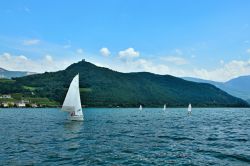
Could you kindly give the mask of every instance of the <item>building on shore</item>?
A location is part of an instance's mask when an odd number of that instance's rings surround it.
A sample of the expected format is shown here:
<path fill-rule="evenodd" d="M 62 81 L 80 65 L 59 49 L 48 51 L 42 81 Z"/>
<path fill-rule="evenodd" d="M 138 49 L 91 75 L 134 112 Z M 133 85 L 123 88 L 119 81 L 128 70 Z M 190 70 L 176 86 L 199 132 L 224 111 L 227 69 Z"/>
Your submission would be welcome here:
<path fill-rule="evenodd" d="M 21 103 L 29 104 L 31 102 L 28 100 L 23 100 L 25 99 L 21 100 Z"/>
<path fill-rule="evenodd" d="M 18 107 L 27 107 L 25 106 L 30 105 L 30 101 L 28 100 L 22 100 L 16 103 L 17 108 Z"/>
<path fill-rule="evenodd" d="M 5 95 L 1 95 L 0 98 L 3 99 L 11 99 L 12 98 L 11 95 L 7 94 L 3 94 Z"/>
<path fill-rule="evenodd" d="M 31 105 L 32 108 L 37 108 L 38 106 L 38 105 L 34 103 L 32 104 Z"/>
<path fill-rule="evenodd" d="M 2 102 L 1 104 L 0 102 L 0 106 L 5 107 L 3 108 L 13 107 L 15 103 L 13 102 Z"/>
<path fill-rule="evenodd" d="M 17 105 L 15 106 L 20 107 L 26 107 L 26 104 L 23 102 L 19 102 L 15 104 Z"/>
<path fill-rule="evenodd" d="M 8 103 L 2 103 L 2 106 L 5 108 L 9 107 Z"/>

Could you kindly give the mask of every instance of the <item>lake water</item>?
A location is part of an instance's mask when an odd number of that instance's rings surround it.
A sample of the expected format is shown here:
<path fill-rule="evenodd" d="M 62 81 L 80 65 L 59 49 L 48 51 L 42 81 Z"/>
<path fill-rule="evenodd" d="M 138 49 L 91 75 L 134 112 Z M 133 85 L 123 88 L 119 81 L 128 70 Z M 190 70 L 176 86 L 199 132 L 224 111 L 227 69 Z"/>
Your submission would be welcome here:
<path fill-rule="evenodd" d="M 191 116 L 187 116 L 187 109 L 181 108 L 163 110 L 154 108 L 148 108 L 141 111 L 137 109 L 111 109 L 107 108 L 91 109 L 92 108 L 84 109 L 85 121 L 81 122 L 71 122 L 67 120 L 67 114 L 56 109 L 0 109 L 0 165 L 106 165 L 214 165 L 250 165 L 250 109 L 226 108 L 214 109 L 198 108 L 194 109 Z"/>

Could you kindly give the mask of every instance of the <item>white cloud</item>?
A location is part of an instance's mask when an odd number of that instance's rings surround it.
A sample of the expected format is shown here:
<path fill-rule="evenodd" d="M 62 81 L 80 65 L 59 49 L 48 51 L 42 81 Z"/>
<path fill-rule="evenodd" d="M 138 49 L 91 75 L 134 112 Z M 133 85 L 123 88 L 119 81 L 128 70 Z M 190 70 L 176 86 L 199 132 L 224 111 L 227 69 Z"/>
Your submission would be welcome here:
<path fill-rule="evenodd" d="M 175 53 L 178 55 L 182 55 L 184 53 L 179 49 L 175 49 Z"/>
<path fill-rule="evenodd" d="M 165 64 L 161 61 L 156 61 L 149 59 L 144 59 L 140 58 L 138 59 L 131 59 L 127 61 L 120 61 L 123 62 L 118 65 L 113 65 L 115 70 L 125 72 L 132 72 L 145 71 L 160 74 L 166 74 L 173 75 L 179 77 L 190 76 L 200 78 L 217 81 L 226 81 L 233 78 L 243 75 L 250 75 L 250 59 L 245 61 L 243 60 L 233 60 L 227 63 L 222 60 L 219 61 L 220 65 L 219 67 L 213 69 L 197 68 L 193 68 L 190 66 L 186 66 L 182 68 L 173 66 L 168 66 L 168 64 Z M 185 59 L 178 57 L 169 56 L 164 58 L 169 62 L 174 63 L 179 65 L 188 63 Z"/>
<path fill-rule="evenodd" d="M 246 51 L 246 53 L 250 54 L 250 49 L 249 47 Z"/>
<path fill-rule="evenodd" d="M 134 50 L 134 48 L 127 48 L 126 50 L 120 51 L 119 51 L 118 55 L 120 58 L 124 58 L 127 59 L 127 58 L 131 59 L 137 57 L 139 57 L 140 53 L 139 52 Z"/>
<path fill-rule="evenodd" d="M 140 59 L 136 61 L 135 60 L 134 64 L 137 69 L 137 70 L 150 72 L 155 73 L 162 74 L 166 74 L 170 72 L 170 70 L 168 66 L 166 65 L 159 64 L 155 64 L 152 62 L 148 60 L 142 59 Z"/>
<path fill-rule="evenodd" d="M 53 63 L 53 59 L 51 55 L 47 54 L 46 56 L 45 54 L 45 59 L 46 61 L 51 63 L 52 61 Z"/>
<path fill-rule="evenodd" d="M 177 65 L 181 65 L 188 64 L 188 61 L 185 59 L 181 57 L 173 56 L 168 56 L 166 57 L 162 57 L 161 59 L 166 61 Z"/>
<path fill-rule="evenodd" d="M 193 75 L 194 76 L 205 79 L 220 81 L 226 81 L 233 78 L 243 75 L 249 75 L 250 73 L 250 58 L 248 61 L 234 60 L 230 61 L 230 62 L 223 65 L 222 67 L 211 70 L 203 69 L 194 69 L 192 73 Z"/>
<path fill-rule="evenodd" d="M 0 54 L 0 67 L 10 70 L 17 71 L 24 71 L 37 72 L 52 71 L 56 71 L 64 69 L 75 61 L 72 60 L 59 60 L 53 61 L 53 59 L 51 55 L 45 55 L 44 58 L 34 60 L 30 59 L 23 55 L 13 55 L 9 53 L 2 53 L 4 54 Z"/>
<path fill-rule="evenodd" d="M 2 58 L 6 59 L 4 60 L 9 60 L 11 57 L 10 53 L 3 53 Z"/>
<path fill-rule="evenodd" d="M 103 63 L 97 62 L 93 63 L 97 66 L 101 67 L 105 67 L 106 68 L 113 69 L 110 67 L 111 66 Z"/>
<path fill-rule="evenodd" d="M 111 54 L 108 48 L 107 48 L 104 47 L 100 49 L 100 53 L 104 56 L 109 56 Z"/>
<path fill-rule="evenodd" d="M 223 65 L 224 64 L 224 60 L 220 60 L 220 64 Z"/>
<path fill-rule="evenodd" d="M 157 65 L 152 62 L 149 60 L 144 59 L 140 58 L 141 59 L 126 61 L 122 61 L 124 62 L 120 64 L 115 66 L 115 70 L 125 72 L 143 72 L 143 71 L 156 73 L 161 74 L 165 74 L 169 72 L 169 70 L 168 66 L 164 65 Z"/>
<path fill-rule="evenodd" d="M 158 63 L 148 59 L 138 58 L 140 59 L 133 59 L 129 61 L 121 61 L 124 62 L 118 65 L 111 65 L 113 66 L 115 70 L 123 72 L 148 72 L 165 75 L 167 74 L 171 75 L 180 76 L 185 76 L 190 73 L 186 71 L 179 68 L 172 68 L 165 64 Z"/>
<path fill-rule="evenodd" d="M 22 44 L 23 42 L 23 45 L 27 46 L 36 45 L 40 43 L 40 40 L 36 39 L 31 39 L 27 40 L 23 40 Z"/>
<path fill-rule="evenodd" d="M 79 54 L 83 54 L 83 49 L 80 48 L 75 51 Z"/>
<path fill-rule="evenodd" d="M 14 56 L 9 53 L 2 53 L 4 54 L 0 54 L 0 66 L 3 68 L 5 68 L 9 70 L 17 70 L 24 71 L 28 68 L 31 69 L 35 67 L 34 65 L 30 63 L 30 61 L 26 56 L 22 55 Z"/>
<path fill-rule="evenodd" d="M 62 47 L 66 49 L 71 48 L 71 45 L 70 44 L 67 44 Z"/>
<path fill-rule="evenodd" d="M 27 61 L 28 59 L 26 56 L 22 55 L 16 57 L 22 60 Z"/>
<path fill-rule="evenodd" d="M 107 67 L 112 66 L 112 69 L 119 71 L 125 72 L 129 72 L 144 71 L 151 72 L 159 74 L 168 74 L 180 77 L 185 76 L 189 76 L 196 77 L 218 81 L 226 81 L 232 78 L 237 77 L 241 75 L 250 75 L 250 60 L 233 60 L 229 62 L 224 62 L 223 60 L 217 61 L 221 64 L 216 68 L 211 69 L 201 68 L 192 68 L 192 66 L 186 65 L 181 68 L 178 66 L 173 66 L 163 62 L 163 59 L 167 61 L 173 64 L 181 65 L 189 63 L 188 61 L 183 58 L 179 56 L 171 56 L 163 57 L 159 60 L 139 58 L 140 53 L 132 48 L 127 49 L 119 52 L 118 56 L 121 58 L 116 62 L 109 61 L 111 62 L 106 64 L 99 63 L 99 66 L 105 66 Z M 24 55 L 14 55 L 10 53 L 7 52 L 0 54 L 0 67 L 2 67 L 11 70 L 15 70 L 37 72 L 52 71 L 56 71 L 64 69 L 71 64 L 78 61 L 72 57 L 69 59 L 54 59 L 55 56 L 48 54 L 41 54 L 42 58 L 33 60 Z M 71 51 L 75 54 L 75 50 Z M 83 52 L 82 48 L 80 52 Z"/>

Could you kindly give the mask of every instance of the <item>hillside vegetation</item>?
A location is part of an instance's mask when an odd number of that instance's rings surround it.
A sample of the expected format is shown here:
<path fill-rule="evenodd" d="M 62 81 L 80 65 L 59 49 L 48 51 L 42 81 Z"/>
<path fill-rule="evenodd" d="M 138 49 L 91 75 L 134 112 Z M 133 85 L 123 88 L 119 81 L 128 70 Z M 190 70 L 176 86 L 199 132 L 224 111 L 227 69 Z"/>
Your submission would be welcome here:
<path fill-rule="evenodd" d="M 246 102 L 238 98 L 232 96 L 210 84 L 192 82 L 168 75 L 158 75 L 146 72 L 132 73 L 121 73 L 105 68 L 96 66 L 83 60 L 70 66 L 64 70 L 56 72 L 49 72 L 17 78 L 15 78 L 16 81 L 6 83 L 0 82 L 0 93 L 23 93 L 27 95 L 32 95 L 38 97 L 45 97 L 58 102 L 62 103 L 66 94 L 69 85 L 73 77 L 78 73 L 80 74 L 80 91 L 83 105 L 90 107 L 114 107 L 118 106 L 123 107 L 138 107 L 140 104 L 147 107 L 161 107 L 165 104 L 172 107 L 185 107 L 191 102 L 193 106 L 206 107 L 245 107 L 249 105 Z"/>

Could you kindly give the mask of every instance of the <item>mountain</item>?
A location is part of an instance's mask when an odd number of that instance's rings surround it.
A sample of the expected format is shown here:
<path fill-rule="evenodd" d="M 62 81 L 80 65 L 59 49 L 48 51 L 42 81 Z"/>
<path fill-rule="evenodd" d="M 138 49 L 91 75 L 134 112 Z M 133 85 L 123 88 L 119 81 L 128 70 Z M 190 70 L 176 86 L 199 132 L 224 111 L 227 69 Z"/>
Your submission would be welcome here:
<path fill-rule="evenodd" d="M 0 78 L 10 78 L 8 79 L 16 77 L 21 77 L 29 75 L 36 74 L 33 72 L 19 71 L 11 71 L 1 68 L 0 69 Z"/>
<path fill-rule="evenodd" d="M 219 82 L 208 80 L 198 78 L 190 77 L 180 77 L 183 79 L 189 81 L 201 83 L 206 83 L 211 84 L 216 86 L 220 86 L 224 84 L 221 82 Z"/>
<path fill-rule="evenodd" d="M 52 100 L 62 103 L 66 94 L 67 90 L 72 79 L 78 72 L 80 76 L 80 88 L 82 103 L 90 107 L 113 107 L 117 106 L 126 107 L 138 107 L 140 104 L 147 107 L 162 107 L 164 103 L 168 106 L 179 107 L 187 107 L 188 103 L 192 103 L 193 106 L 206 107 L 244 107 L 249 106 L 246 102 L 241 99 L 232 96 L 210 84 L 204 83 L 196 83 L 168 75 L 159 75 L 146 72 L 130 73 L 123 73 L 114 71 L 107 68 L 99 67 L 83 60 L 70 66 L 64 70 L 56 72 L 49 72 L 17 78 L 9 85 L 5 84 L 3 89 L 0 83 L 0 93 L 24 93 L 27 95 L 34 94 L 38 97 L 46 97 Z"/>
<path fill-rule="evenodd" d="M 242 76 L 235 78 L 228 81 L 224 83 L 227 87 L 234 89 L 236 89 L 240 91 L 247 91 L 249 94 L 250 90 L 250 76 Z"/>
<path fill-rule="evenodd" d="M 207 80 L 197 78 L 187 77 L 183 77 L 183 79 L 190 81 L 202 83 L 209 83 L 216 86 L 217 87 L 221 89 L 234 96 L 241 98 L 245 100 L 250 101 L 250 76 L 241 76 L 230 80 L 226 82 L 218 82 Z"/>
<path fill-rule="evenodd" d="M 250 99 L 245 100 L 249 103 L 247 104 L 250 104 Z"/>

